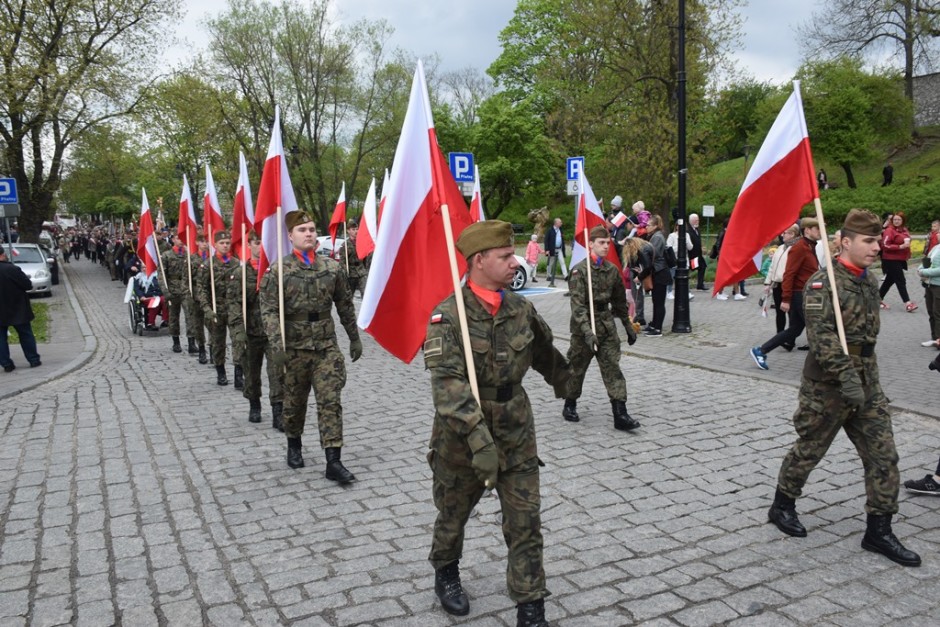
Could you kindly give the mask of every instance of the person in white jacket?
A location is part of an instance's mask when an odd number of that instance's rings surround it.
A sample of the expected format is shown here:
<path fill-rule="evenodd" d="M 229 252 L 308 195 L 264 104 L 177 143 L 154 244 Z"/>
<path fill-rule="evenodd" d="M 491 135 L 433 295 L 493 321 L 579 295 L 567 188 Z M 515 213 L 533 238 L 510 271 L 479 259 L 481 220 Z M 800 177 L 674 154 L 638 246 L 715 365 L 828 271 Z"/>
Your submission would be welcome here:
<path fill-rule="evenodd" d="M 764 300 L 769 299 L 772 295 L 775 305 L 776 314 L 775 318 L 777 334 L 781 332 L 786 328 L 787 320 L 787 313 L 781 310 L 780 305 L 782 301 L 782 291 L 781 286 L 785 271 L 787 254 L 791 246 L 800 239 L 800 231 L 798 226 L 794 224 L 784 231 L 782 235 L 783 243 L 777 247 L 772 258 L 770 267 L 764 282 Z M 783 346 L 788 350 L 792 350 L 792 346 Z"/>

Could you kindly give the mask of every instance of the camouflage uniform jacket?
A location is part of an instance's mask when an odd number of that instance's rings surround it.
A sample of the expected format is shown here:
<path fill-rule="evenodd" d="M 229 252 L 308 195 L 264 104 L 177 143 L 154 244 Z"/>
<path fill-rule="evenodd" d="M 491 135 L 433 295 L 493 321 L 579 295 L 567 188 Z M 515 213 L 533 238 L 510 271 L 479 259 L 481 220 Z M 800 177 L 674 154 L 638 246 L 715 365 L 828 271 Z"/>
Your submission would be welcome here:
<path fill-rule="evenodd" d="M 835 280 L 838 289 L 847 344 L 852 354 L 846 356 L 840 345 L 837 332 L 830 285 L 826 270 L 816 271 L 804 285 L 804 311 L 808 341 L 810 349 L 804 365 L 803 378 L 837 385 L 854 370 L 860 377 L 870 400 L 883 396 L 880 386 L 878 368 L 874 348 L 880 328 L 880 301 L 878 281 L 869 270 L 862 277 L 857 277 L 836 260 L 833 265 Z"/>
<path fill-rule="evenodd" d="M 208 258 L 201 262 L 198 287 L 194 283 L 194 288 L 197 293 L 197 301 L 208 316 L 212 313 L 212 293 L 210 285 L 210 279 L 214 279 L 216 310 L 217 315 L 225 315 L 227 308 L 226 302 L 228 277 L 231 272 L 238 268 L 239 262 L 236 257 L 229 255 L 228 262 L 223 262 L 217 254 L 212 260 L 211 272 L 209 266 L 210 262 Z"/>
<path fill-rule="evenodd" d="M 246 283 L 245 287 L 247 320 L 247 334 L 251 336 L 266 336 L 261 316 L 259 296 L 257 290 L 257 270 L 249 262 L 245 267 Z M 228 292 L 226 299 L 228 306 L 228 323 L 234 327 L 244 327 L 242 311 L 242 297 L 241 264 L 231 271 L 227 282 Z"/>
<path fill-rule="evenodd" d="M 348 251 L 348 276 L 353 279 L 367 277 L 367 271 L 365 265 L 358 257 L 356 245 L 356 241 L 346 239 L 344 243 L 338 250 L 336 259 L 339 264 L 345 267 L 346 261 L 346 252 L 342 249 L 346 248 Z"/>
<path fill-rule="evenodd" d="M 179 252 L 175 250 L 170 250 L 162 254 L 162 262 L 165 276 L 159 275 L 162 290 L 170 299 L 188 296 L 189 291 L 189 285 L 187 255 L 184 249 Z"/>
<path fill-rule="evenodd" d="M 605 260 L 600 267 L 591 266 L 591 277 L 595 314 L 595 323 L 598 339 L 618 335 L 614 323 L 614 317 L 620 318 L 626 327 L 631 325 L 630 321 L 625 289 L 622 282 L 621 274 L 611 262 Z M 569 328 L 571 333 L 584 336 L 591 332 L 590 317 L 588 306 L 587 271 L 585 258 L 571 269 L 568 285 L 570 293 L 571 314 Z"/>
<path fill-rule="evenodd" d="M 287 347 L 291 349 L 318 350 L 336 343 L 335 325 L 332 316 L 332 307 L 335 302 L 341 323 L 351 340 L 359 338 L 354 307 L 345 272 L 336 261 L 311 253 L 315 260 L 308 265 L 294 254 L 283 257 L 283 268 L 285 335 Z M 278 278 L 276 265 L 272 265 L 262 279 L 260 294 L 261 315 L 265 333 L 272 344 L 279 347 L 281 343 L 278 304 Z"/>
<path fill-rule="evenodd" d="M 433 311 L 424 346 L 425 365 L 431 371 L 433 400 L 436 411 L 429 445 L 440 457 L 455 465 L 471 466 L 472 455 L 466 436 L 482 420 L 489 429 L 497 446 L 501 470 L 510 469 L 537 456 L 534 419 L 528 397 L 520 385 L 530 366 L 542 374 L 546 382 L 553 386 L 557 398 L 563 397 L 570 372 L 566 358 L 553 346 L 551 330 L 529 301 L 507 290 L 495 317 L 487 311 L 467 287 L 462 290 L 467 312 L 468 327 L 482 406 L 476 402 L 470 388 L 459 324 L 455 296 L 448 297 Z M 495 401 L 499 388 L 509 399 Z"/>

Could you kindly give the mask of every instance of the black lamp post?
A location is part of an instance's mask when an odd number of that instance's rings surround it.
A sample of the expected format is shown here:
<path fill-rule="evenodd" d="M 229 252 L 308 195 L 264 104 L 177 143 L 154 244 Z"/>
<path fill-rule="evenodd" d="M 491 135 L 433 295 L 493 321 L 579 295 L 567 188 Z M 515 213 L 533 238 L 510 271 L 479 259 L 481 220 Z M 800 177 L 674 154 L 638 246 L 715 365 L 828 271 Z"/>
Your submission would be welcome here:
<path fill-rule="evenodd" d="M 688 257 L 686 245 L 686 186 L 688 173 L 686 159 L 686 83 L 685 38 L 686 29 L 685 18 L 685 0 L 678 0 L 678 47 L 677 96 L 678 138 L 677 142 L 678 154 L 678 203 L 677 220 L 679 225 L 677 246 L 678 250 L 676 272 L 674 284 L 674 307 L 672 333 L 691 333 L 691 327 L 689 301 L 689 284 Z"/>

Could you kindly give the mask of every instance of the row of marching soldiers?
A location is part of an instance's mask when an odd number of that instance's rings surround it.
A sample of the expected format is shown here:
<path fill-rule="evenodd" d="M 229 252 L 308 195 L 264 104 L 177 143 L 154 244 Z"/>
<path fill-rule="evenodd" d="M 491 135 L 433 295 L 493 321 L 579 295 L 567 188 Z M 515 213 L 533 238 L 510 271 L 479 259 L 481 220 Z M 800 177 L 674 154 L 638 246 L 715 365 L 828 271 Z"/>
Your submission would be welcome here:
<path fill-rule="evenodd" d="M 353 291 L 364 289 L 366 269 L 356 254 L 357 221 L 349 220 L 346 240 L 334 255 L 350 264 L 348 274 L 344 264 L 316 256 L 316 231 L 311 218 L 302 212 L 291 212 L 286 220 L 292 241 L 297 220 L 302 217 L 310 222 L 311 232 L 303 234 L 314 245 L 295 246 L 294 253 L 284 259 L 286 348 L 280 344 L 276 266 L 271 268 L 257 288 L 261 241 L 253 231 L 237 246 L 246 260 L 245 267 L 234 253 L 230 233 L 222 230 L 213 233 L 213 256 L 204 235 L 197 235 L 197 252 L 190 254 L 179 234 L 173 234 L 173 246 L 162 253 L 161 287 L 169 305 L 169 324 L 174 353 L 182 353 L 180 315 L 185 314 L 188 353 L 198 357 L 199 363 L 215 366 L 218 386 L 229 385 L 226 368 L 226 336 L 231 337 L 234 385 L 249 402 L 248 422 L 262 422 L 262 365 L 265 361 L 273 428 L 286 433 L 288 440 L 288 465 L 293 468 L 303 467 L 301 440 L 311 386 L 316 397 L 320 439 L 327 458 L 326 478 L 346 484 L 356 479 L 339 460 L 342 443 L 342 409 L 339 396 L 345 381 L 345 363 L 337 347 L 331 309 L 334 302 L 350 341 L 353 362 L 362 354 L 352 299 Z M 312 363 L 293 364 L 285 371 L 289 354 L 293 360 L 298 351 L 285 349 L 306 349 Z M 308 309 L 300 321 L 291 310 L 297 306 Z M 291 271 L 296 264 L 301 274 Z M 303 269 L 315 270 L 309 275 Z"/>

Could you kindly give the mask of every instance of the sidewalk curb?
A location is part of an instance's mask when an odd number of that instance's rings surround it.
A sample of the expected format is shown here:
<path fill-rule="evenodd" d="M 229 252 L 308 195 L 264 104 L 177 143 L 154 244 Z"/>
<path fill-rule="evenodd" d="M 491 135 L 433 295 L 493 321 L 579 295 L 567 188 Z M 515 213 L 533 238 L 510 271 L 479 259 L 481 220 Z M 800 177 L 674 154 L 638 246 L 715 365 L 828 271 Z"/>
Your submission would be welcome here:
<path fill-rule="evenodd" d="M 81 353 L 68 363 L 56 370 L 51 372 L 48 376 L 34 383 L 28 384 L 18 390 L 0 394 L 0 399 L 10 398 L 65 376 L 80 368 L 88 362 L 97 349 L 97 341 L 89 325 L 71 285 L 67 272 L 63 267 L 60 275 L 64 282 L 70 305 L 85 341 L 85 346 Z"/>

